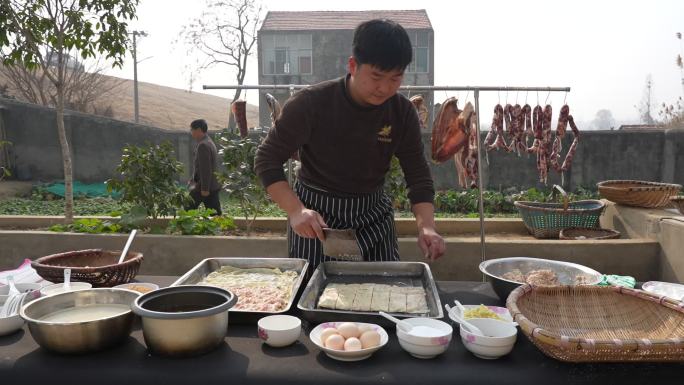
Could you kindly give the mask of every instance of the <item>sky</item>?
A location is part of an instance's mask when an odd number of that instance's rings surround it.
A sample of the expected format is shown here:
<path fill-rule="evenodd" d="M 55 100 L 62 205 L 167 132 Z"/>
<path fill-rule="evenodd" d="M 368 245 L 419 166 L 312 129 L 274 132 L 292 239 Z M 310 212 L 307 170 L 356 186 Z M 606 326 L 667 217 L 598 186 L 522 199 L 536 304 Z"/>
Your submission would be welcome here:
<path fill-rule="evenodd" d="M 435 33 L 435 86 L 548 86 L 571 87 L 571 93 L 510 94 L 493 92 L 481 96 L 484 121 L 491 118 L 487 112 L 498 102 L 543 103 L 547 100 L 556 108 L 567 102 L 576 121 L 591 121 L 599 109 L 608 109 L 618 121 L 638 122 L 639 114 L 637 108 L 643 98 L 647 75 L 653 79 L 652 101 L 656 104 L 673 102 L 683 94 L 682 74 L 675 63 L 677 55 L 682 53 L 682 40 L 676 38 L 676 32 L 684 32 L 684 0 L 627 1 L 599 0 L 587 1 L 527 0 L 505 1 L 485 0 L 471 1 L 427 0 L 419 1 L 389 0 L 357 1 L 261 0 L 265 9 L 275 11 L 354 10 L 377 9 L 426 9 Z M 131 27 L 149 33 L 138 42 L 138 80 L 198 92 L 205 92 L 228 98 L 232 96 L 231 90 L 202 91 L 202 85 L 236 84 L 235 75 L 229 67 L 217 67 L 199 74 L 190 88 L 187 54 L 175 41 L 183 25 L 202 12 L 204 2 L 200 0 L 141 0 L 138 10 L 138 19 L 131 22 Z M 133 66 L 130 57 L 122 69 L 109 69 L 108 74 L 133 79 Z M 249 61 L 245 84 L 257 84 L 257 64 L 256 55 Z M 452 96 L 472 100 L 472 94 L 439 92 L 434 95 L 437 101 Z M 258 98 L 255 90 L 247 93 L 248 102 L 256 104 Z"/>

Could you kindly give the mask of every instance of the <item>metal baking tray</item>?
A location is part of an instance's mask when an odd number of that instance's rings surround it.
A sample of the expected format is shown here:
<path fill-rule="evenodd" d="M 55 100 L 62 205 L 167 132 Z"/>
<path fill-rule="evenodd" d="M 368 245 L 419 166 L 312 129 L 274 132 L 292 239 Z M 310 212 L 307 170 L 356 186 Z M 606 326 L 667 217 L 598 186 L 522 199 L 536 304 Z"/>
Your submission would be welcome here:
<path fill-rule="evenodd" d="M 278 312 L 236 310 L 230 309 L 229 323 L 255 323 L 260 318 L 269 315 L 286 313 L 290 310 L 302 284 L 309 262 L 303 259 L 291 258 L 208 258 L 203 260 L 173 283 L 171 286 L 192 285 L 197 284 L 201 281 L 208 275 L 224 266 L 228 265 L 239 268 L 278 268 L 284 271 L 297 271 L 298 277 L 294 284 L 291 296 L 285 309 Z"/>
<path fill-rule="evenodd" d="M 366 322 L 387 325 L 392 324 L 375 312 L 346 311 L 340 310 L 322 309 L 317 307 L 317 301 L 328 283 L 373 283 L 406 286 L 419 286 L 425 288 L 429 313 L 424 314 L 390 313 L 395 316 L 404 318 L 412 317 L 443 318 L 441 301 L 430 269 L 427 264 L 418 262 L 335 262 L 331 261 L 322 263 L 317 267 L 302 294 L 297 306 L 304 318 L 311 322 L 345 321 Z"/>

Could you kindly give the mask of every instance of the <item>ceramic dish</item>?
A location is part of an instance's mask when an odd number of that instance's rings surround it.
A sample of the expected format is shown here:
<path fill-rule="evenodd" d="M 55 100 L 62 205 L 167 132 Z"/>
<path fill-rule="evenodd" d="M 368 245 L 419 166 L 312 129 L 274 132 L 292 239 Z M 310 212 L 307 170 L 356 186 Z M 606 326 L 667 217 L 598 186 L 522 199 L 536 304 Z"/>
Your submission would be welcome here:
<path fill-rule="evenodd" d="M 504 307 L 492 306 L 486 305 L 487 308 L 495 313 L 505 321 L 514 322 L 508 309 Z M 481 305 L 463 305 L 466 310 L 474 309 L 479 307 Z M 462 316 L 457 306 L 452 306 L 456 309 L 455 311 L 459 313 L 460 316 Z M 473 318 L 466 318 L 467 321 Z"/>
<path fill-rule="evenodd" d="M 309 337 L 313 343 L 327 355 L 331 358 L 341 361 L 359 361 L 367 358 L 387 344 L 389 337 L 386 331 L 378 325 L 374 324 L 355 322 L 359 326 L 366 325 L 380 334 L 380 344 L 374 347 L 353 351 L 336 350 L 325 347 L 322 342 L 320 336 L 322 331 L 327 328 L 336 328 L 344 322 L 325 322 L 315 327 L 311 332 Z"/>
<path fill-rule="evenodd" d="M 684 301 L 684 285 L 666 282 L 654 281 L 650 281 L 643 284 L 642 287 L 643 290 L 654 294 L 668 297 L 678 301 Z"/>

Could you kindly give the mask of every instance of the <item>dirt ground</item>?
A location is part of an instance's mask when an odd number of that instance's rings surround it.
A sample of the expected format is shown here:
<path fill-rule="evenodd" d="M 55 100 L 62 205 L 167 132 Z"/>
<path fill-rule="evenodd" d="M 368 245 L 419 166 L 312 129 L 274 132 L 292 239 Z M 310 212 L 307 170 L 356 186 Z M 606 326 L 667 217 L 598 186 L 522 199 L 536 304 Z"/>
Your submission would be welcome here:
<path fill-rule="evenodd" d="M 30 194 L 32 186 L 32 182 L 13 181 L 0 181 L 0 199 L 15 197 L 20 196 L 26 196 Z"/>

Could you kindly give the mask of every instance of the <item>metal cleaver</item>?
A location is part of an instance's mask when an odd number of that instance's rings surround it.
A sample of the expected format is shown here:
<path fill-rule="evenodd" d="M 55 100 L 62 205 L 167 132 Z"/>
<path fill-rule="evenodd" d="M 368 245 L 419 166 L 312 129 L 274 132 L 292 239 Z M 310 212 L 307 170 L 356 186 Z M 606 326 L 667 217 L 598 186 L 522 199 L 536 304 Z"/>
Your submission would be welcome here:
<path fill-rule="evenodd" d="M 338 229 L 322 228 L 326 239 L 322 241 L 323 249 L 323 254 L 327 256 L 341 260 L 352 261 L 362 261 L 363 259 L 362 254 L 357 241 L 355 229 Z"/>

